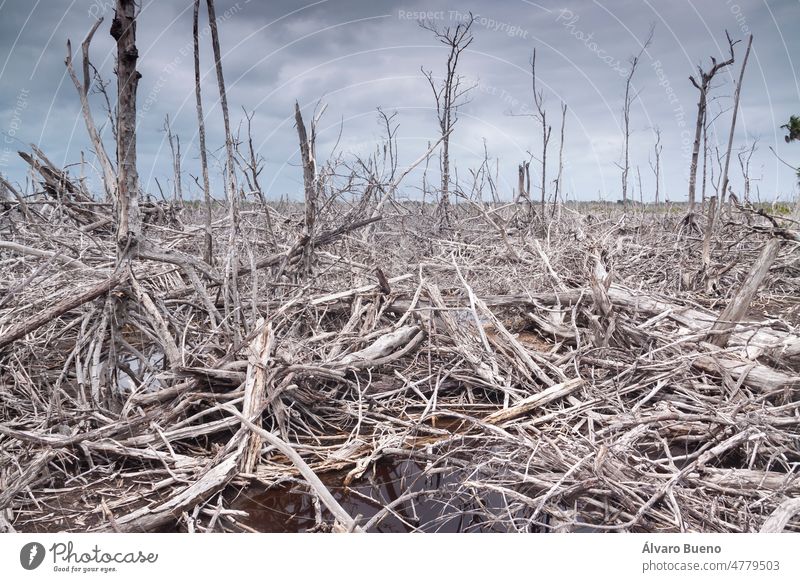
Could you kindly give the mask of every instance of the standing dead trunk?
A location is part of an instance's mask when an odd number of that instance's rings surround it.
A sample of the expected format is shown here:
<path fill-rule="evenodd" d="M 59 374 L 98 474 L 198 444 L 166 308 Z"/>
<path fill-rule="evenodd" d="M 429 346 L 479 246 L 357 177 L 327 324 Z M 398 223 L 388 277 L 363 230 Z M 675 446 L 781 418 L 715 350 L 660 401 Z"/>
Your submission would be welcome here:
<path fill-rule="evenodd" d="M 758 139 L 755 139 L 750 147 L 738 153 L 737 157 L 739 161 L 744 183 L 743 192 L 743 201 L 750 202 L 751 181 L 749 169 L 750 167 L 751 159 L 757 147 Z"/>
<path fill-rule="evenodd" d="M 240 154 L 244 162 L 247 167 L 244 173 L 249 185 L 257 195 L 264 211 L 267 230 L 270 237 L 270 241 L 273 246 L 276 244 L 275 235 L 270 212 L 265 195 L 259 182 L 259 176 L 263 168 L 262 164 L 263 159 L 258 156 L 253 144 L 252 129 L 252 120 L 254 113 L 249 114 L 245 109 L 244 113 L 247 123 L 248 158 L 246 159 Z"/>
<path fill-rule="evenodd" d="M 211 226 L 212 218 L 212 201 L 210 189 L 205 134 L 205 129 L 200 81 L 199 42 L 199 10 L 200 0 L 194 1 L 193 25 L 194 61 L 196 108 L 197 114 L 200 155 L 205 207 L 204 242 L 204 259 L 207 264 L 213 265 L 213 243 Z"/>
<path fill-rule="evenodd" d="M 704 235 L 702 255 L 703 267 L 707 272 L 710 267 L 711 263 L 711 241 L 713 233 L 716 216 L 717 200 L 717 196 L 712 196 L 709 203 L 708 214 L 705 233 Z"/>
<path fill-rule="evenodd" d="M 523 163 L 518 165 L 518 191 L 516 201 L 518 203 L 526 198 L 525 185 L 525 163 Z"/>
<path fill-rule="evenodd" d="M 532 212 L 532 202 L 530 196 L 530 162 L 522 162 L 518 167 L 518 194 L 515 202 L 518 204 L 523 201 L 527 204 L 528 210 Z"/>
<path fill-rule="evenodd" d="M 235 340 L 239 342 L 239 329 L 242 323 L 238 289 L 238 261 L 237 238 L 239 227 L 239 204 L 235 171 L 234 148 L 230 129 L 229 114 L 221 57 L 221 53 L 217 25 L 213 0 L 207 0 L 209 23 L 211 32 L 216 71 L 225 132 L 228 210 L 229 226 L 229 238 L 224 270 L 224 297 L 227 315 L 235 322 L 234 329 Z"/>
<path fill-rule="evenodd" d="M 655 163 L 650 162 L 650 165 L 655 177 L 655 202 L 656 208 L 659 204 L 660 184 L 660 157 L 663 147 L 661 144 L 661 133 L 659 128 L 654 129 L 657 138 L 654 147 L 654 151 Z"/>
<path fill-rule="evenodd" d="M 622 189 L 623 208 L 627 210 L 628 200 L 628 177 L 630 169 L 629 149 L 630 133 L 630 112 L 631 106 L 638 96 L 632 85 L 632 81 L 641 56 L 651 43 L 655 29 L 651 27 L 649 35 L 638 54 L 630 59 L 630 69 L 626 78 L 624 102 L 623 107 L 623 163 L 621 167 L 622 171 L 621 181 Z"/>
<path fill-rule="evenodd" d="M 704 110 L 703 119 L 702 141 L 703 159 L 703 166 L 701 186 L 701 202 L 702 208 L 705 208 L 706 200 L 707 199 L 706 192 L 708 180 L 708 160 L 709 156 L 708 133 L 708 126 L 711 124 L 707 118 L 707 112 Z M 713 166 L 712 168 L 712 174 L 713 172 Z"/>
<path fill-rule="evenodd" d="M 563 181 L 563 156 L 565 127 L 565 121 L 567 109 L 567 105 L 562 102 L 562 115 L 560 133 L 559 155 L 558 164 L 558 172 L 555 186 L 554 201 L 551 217 L 555 215 L 556 206 L 560 203 L 559 197 L 563 188 L 562 179 Z"/>
<path fill-rule="evenodd" d="M 165 130 L 167 133 L 173 165 L 173 201 L 182 205 L 183 199 L 181 173 L 181 163 L 180 140 L 178 135 L 173 135 L 169 119 L 169 115 L 167 115 L 165 121 Z"/>
<path fill-rule="evenodd" d="M 541 180 L 541 199 L 540 206 L 542 222 L 544 222 L 546 199 L 546 181 L 547 159 L 547 148 L 551 133 L 552 127 L 547 125 L 546 116 L 546 111 L 544 107 L 543 91 L 537 91 L 536 86 L 536 74 L 535 70 L 536 60 L 536 49 L 534 48 L 533 54 L 531 60 L 532 88 L 533 96 L 538 118 L 541 124 L 542 132 Z"/>
<path fill-rule="evenodd" d="M 117 43 L 117 60 L 116 64 L 118 84 L 117 121 L 117 231 L 118 261 L 135 256 L 141 237 L 141 219 L 138 202 L 138 176 L 136 162 L 136 96 L 140 74 L 136 69 L 138 58 L 138 51 L 136 45 L 136 6 L 134 0 L 117 0 L 115 14 L 110 33 Z"/>
<path fill-rule="evenodd" d="M 696 196 L 697 171 L 700 145 L 705 120 L 708 101 L 708 93 L 712 79 L 718 72 L 734 62 L 734 45 L 739 41 L 733 42 L 726 31 L 730 54 L 729 60 L 719 62 L 711 56 L 712 66 L 708 71 L 704 71 L 702 67 L 698 66 L 699 75 L 697 80 L 694 76 L 689 76 L 690 82 L 699 90 L 698 109 L 692 153 L 690 165 L 688 200 L 690 213 L 694 211 Z"/>
<path fill-rule="evenodd" d="M 72 64 L 72 57 L 71 42 L 67 40 L 67 56 L 65 62 L 68 72 L 78 92 L 83 116 L 88 133 L 103 173 L 103 181 L 107 199 L 113 201 L 116 197 L 116 172 L 106 151 L 105 146 L 96 127 L 91 110 L 88 98 L 91 82 L 89 52 L 90 43 L 99 25 L 104 21 L 101 17 L 93 26 L 82 43 L 82 63 L 83 83 L 79 81 Z"/>
<path fill-rule="evenodd" d="M 462 88 L 461 83 L 462 79 L 457 73 L 458 62 L 461 54 L 471 43 L 473 39 L 470 29 L 474 21 L 471 12 L 469 19 L 454 29 L 448 28 L 440 29 L 427 22 L 419 23 L 422 27 L 433 32 L 438 40 L 448 48 L 448 56 L 444 80 L 437 86 L 431 71 L 422 70 L 433 92 L 435 100 L 440 132 L 442 136 L 441 163 L 441 187 L 438 208 L 438 228 L 448 228 L 450 224 L 450 203 L 449 194 L 450 174 L 449 141 L 453 127 L 457 120 L 457 114 L 461 99 L 471 87 Z"/>
<path fill-rule="evenodd" d="M 643 189 L 640 168 L 639 164 L 636 166 L 637 176 L 637 180 L 640 199 L 640 205 L 643 211 L 644 208 Z"/>
<path fill-rule="evenodd" d="M 314 143 L 309 140 L 307 132 L 298 103 L 295 102 L 295 117 L 303 166 L 305 211 L 305 225 L 304 234 L 307 240 L 304 250 L 306 272 L 310 273 L 313 254 L 313 238 L 316 214 L 317 191 L 316 184 L 316 165 L 314 155 Z"/>
<path fill-rule="evenodd" d="M 736 85 L 733 110 L 724 167 L 722 173 L 720 195 L 721 204 L 725 202 L 728 185 L 728 173 L 732 147 L 736 123 L 738 111 L 741 89 L 743 78 L 753 39 L 752 33 L 749 37 L 746 51 L 744 57 L 738 81 Z"/>

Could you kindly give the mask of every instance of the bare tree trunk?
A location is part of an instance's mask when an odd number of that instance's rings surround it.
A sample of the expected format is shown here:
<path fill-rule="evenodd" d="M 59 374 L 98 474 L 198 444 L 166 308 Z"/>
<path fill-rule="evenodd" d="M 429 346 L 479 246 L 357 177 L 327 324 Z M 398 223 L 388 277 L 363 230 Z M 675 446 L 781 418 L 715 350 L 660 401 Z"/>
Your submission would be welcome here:
<path fill-rule="evenodd" d="M 449 189 L 450 175 L 449 138 L 457 119 L 457 114 L 460 104 L 459 100 L 471 87 L 461 89 L 461 78 L 457 73 L 458 62 L 461 54 L 471 43 L 473 38 L 470 32 L 474 19 L 470 13 L 470 18 L 464 23 L 460 24 L 454 29 L 448 28 L 440 29 L 425 21 L 419 22 L 422 27 L 433 32 L 438 40 L 449 49 L 444 81 L 437 87 L 431 71 L 421 70 L 431 86 L 436 102 L 437 112 L 441 135 L 443 135 L 440 166 L 441 172 L 441 192 L 437 210 L 439 228 L 446 228 L 450 226 L 450 210 Z"/>
<path fill-rule="evenodd" d="M 544 221 L 545 208 L 546 202 L 546 168 L 547 148 L 552 128 L 548 126 L 546 130 L 545 129 L 546 124 L 544 111 L 543 109 L 542 118 L 542 160 L 541 167 L 542 165 L 541 180 L 541 212 L 542 220 Z"/>
<path fill-rule="evenodd" d="M 536 58 L 536 49 L 534 48 L 533 54 L 531 60 L 532 87 L 534 102 L 541 125 L 542 129 L 542 146 L 541 169 L 541 200 L 540 207 L 541 211 L 542 223 L 544 226 L 544 222 L 546 199 L 546 186 L 547 150 L 552 128 L 546 124 L 546 111 L 544 107 L 543 91 L 536 91 L 536 76 L 535 72 Z"/>
<path fill-rule="evenodd" d="M 525 161 L 518 165 L 518 187 L 519 191 L 515 202 L 518 204 L 523 201 L 526 203 L 528 212 L 533 215 L 532 201 L 530 197 L 530 161 Z"/>
<path fill-rule="evenodd" d="M 307 238 L 304 253 L 306 272 L 310 273 L 313 254 L 313 241 L 316 213 L 317 192 L 316 181 L 316 167 L 313 149 L 313 144 L 309 141 L 307 132 L 298 103 L 295 102 L 295 117 L 304 172 L 305 214 L 305 225 L 304 234 Z"/>
<path fill-rule="evenodd" d="M 253 187 L 257 194 L 260 202 L 264 210 L 266 221 L 267 229 L 270 236 L 270 240 L 273 245 L 276 245 L 274 230 L 272 224 L 272 220 L 265 196 L 260 185 L 258 176 L 260 175 L 259 160 L 253 145 L 252 130 L 251 122 L 254 114 L 248 114 L 245 110 L 245 116 L 247 120 L 248 147 L 249 159 L 247 163 L 249 167 Z"/>
<path fill-rule="evenodd" d="M 654 146 L 655 164 L 654 166 L 651 162 L 651 169 L 653 170 L 655 177 L 655 204 L 657 208 L 659 204 L 660 184 L 660 157 L 663 146 L 660 145 L 661 137 L 660 129 L 656 128 L 655 131 L 657 138 Z"/>
<path fill-rule="evenodd" d="M 165 120 L 165 128 L 169 142 L 173 165 L 173 201 L 182 205 L 183 199 L 181 173 L 181 162 L 180 143 L 179 136 L 172 134 L 168 113 Z"/>
<path fill-rule="evenodd" d="M 696 196 L 697 173 L 699 152 L 702 130 L 706 119 L 707 97 L 711 82 L 716 73 L 734 62 L 734 45 L 739 41 L 733 42 L 726 31 L 730 54 L 729 60 L 717 62 L 715 58 L 711 57 L 712 65 L 708 71 L 704 71 L 702 67 L 698 67 L 699 77 L 690 76 L 690 81 L 699 90 L 698 111 L 696 120 L 695 135 L 690 166 L 688 200 L 690 213 L 694 211 Z"/>
<path fill-rule="evenodd" d="M 749 152 L 746 150 L 739 153 L 738 158 L 742 172 L 744 183 L 743 195 L 744 201 L 749 202 L 750 198 L 751 184 L 751 180 L 749 172 L 750 162 L 756 148 L 758 140 L 756 139 L 749 149 Z"/>
<path fill-rule="evenodd" d="M 699 154 L 699 150 L 706 113 L 706 96 L 705 89 L 700 89 L 700 95 L 698 103 L 698 109 L 691 161 L 690 165 L 688 201 L 689 205 L 689 212 L 693 212 L 695 206 L 697 173 Z"/>
<path fill-rule="evenodd" d="M 445 227 L 450 227 L 450 211 L 449 188 L 450 171 L 449 156 L 449 134 L 443 142 L 441 153 L 441 182 L 439 206 L 439 214 L 440 224 Z M 449 118 L 445 125 L 450 124 Z"/>
<path fill-rule="evenodd" d="M 207 264 L 213 265 L 213 243 L 211 226 L 212 218 L 212 202 L 208 169 L 204 119 L 200 81 L 199 40 L 199 10 L 200 0 L 195 0 L 194 4 L 193 25 L 194 59 L 196 109 L 198 121 L 199 143 L 205 207 L 206 211 L 204 229 L 204 259 Z"/>
<path fill-rule="evenodd" d="M 71 42 L 67 40 L 67 54 L 65 62 L 68 72 L 78 92 L 83 116 L 88 133 L 103 173 L 103 180 L 107 198 L 113 202 L 116 198 L 116 173 L 95 124 L 88 99 L 88 95 L 91 83 L 89 52 L 89 47 L 92 39 L 103 19 L 101 18 L 93 25 L 82 44 L 82 58 L 83 84 L 79 81 L 72 65 L 72 57 Z"/>
<path fill-rule="evenodd" d="M 224 295 L 227 314 L 238 325 L 234 325 L 235 341 L 239 342 L 239 328 L 242 323 L 238 290 L 238 261 L 237 238 L 239 227 L 239 204 L 235 171 L 234 148 L 230 128 L 228 104 L 221 60 L 221 54 L 214 5 L 214 0 L 207 0 L 208 12 L 220 99 L 223 116 L 227 158 L 226 162 L 227 172 L 227 188 L 229 227 L 229 243 L 227 251 L 224 272 Z"/>
<path fill-rule="evenodd" d="M 641 174 L 639 165 L 636 166 L 637 174 L 637 180 L 640 197 L 640 204 L 642 208 L 642 210 L 644 209 L 643 192 L 642 182 L 641 178 Z"/>
<path fill-rule="evenodd" d="M 117 44 L 117 59 L 116 63 L 118 82 L 117 129 L 117 165 L 118 169 L 117 182 L 117 232 L 118 260 L 123 260 L 136 254 L 141 237 L 141 220 L 138 202 L 138 176 L 136 162 L 136 96 L 140 74 L 136 69 L 138 54 L 136 43 L 136 6 L 134 0 L 117 0 L 115 15 L 111 28 L 111 34 Z"/>
<path fill-rule="evenodd" d="M 562 183 L 563 175 L 563 154 L 565 130 L 565 121 L 567 109 L 567 105 L 562 102 L 562 115 L 560 133 L 559 155 L 558 168 L 558 175 L 557 175 L 553 209 L 552 215 L 555 214 L 556 207 L 559 203 L 559 197 L 563 187 Z"/>
<path fill-rule="evenodd" d="M 638 96 L 638 93 L 633 93 L 632 80 L 635 74 L 640 58 L 652 41 L 655 28 L 651 27 L 649 35 L 638 54 L 630 59 L 630 70 L 626 78 L 624 102 L 623 107 L 623 135 L 624 141 L 622 174 L 621 178 L 622 186 L 623 207 L 627 209 L 628 201 L 628 177 L 630 169 L 629 152 L 630 130 L 630 110 L 631 106 Z"/>
<path fill-rule="evenodd" d="M 627 209 L 628 201 L 627 191 L 629 167 L 629 149 L 630 127 L 630 108 L 632 101 L 630 93 L 631 89 L 631 83 L 638 59 L 634 58 L 632 64 L 630 71 L 626 79 L 625 93 L 623 111 L 623 138 L 624 142 L 623 149 L 623 161 L 621 181 L 622 191 L 623 209 Z"/>
<path fill-rule="evenodd" d="M 182 183 L 181 152 L 180 137 L 176 134 L 175 138 L 176 142 L 175 167 L 175 179 L 177 186 L 177 194 L 179 203 L 182 207 L 184 202 L 182 188 Z"/>
<path fill-rule="evenodd" d="M 706 271 L 710 268 L 711 262 L 711 241 L 716 217 L 717 201 L 717 196 L 712 196 L 709 204 L 706 228 L 703 243 L 702 258 L 703 266 Z"/>
<path fill-rule="evenodd" d="M 728 173 L 732 147 L 739 104 L 742 82 L 754 35 L 750 34 L 738 81 L 736 86 L 735 93 L 731 124 L 724 166 L 722 174 L 720 197 L 721 204 L 725 202 L 728 185 Z"/>
<path fill-rule="evenodd" d="M 703 167 L 701 189 L 701 207 L 705 209 L 706 201 L 706 195 L 708 167 L 708 158 L 709 150 L 707 134 L 709 123 L 707 116 L 707 112 L 704 112 L 702 140 L 703 156 Z"/>
<path fill-rule="evenodd" d="M 531 190 L 530 162 L 528 161 L 524 163 L 525 179 L 525 190 L 530 212 L 532 210 L 532 200 L 530 196 Z"/>

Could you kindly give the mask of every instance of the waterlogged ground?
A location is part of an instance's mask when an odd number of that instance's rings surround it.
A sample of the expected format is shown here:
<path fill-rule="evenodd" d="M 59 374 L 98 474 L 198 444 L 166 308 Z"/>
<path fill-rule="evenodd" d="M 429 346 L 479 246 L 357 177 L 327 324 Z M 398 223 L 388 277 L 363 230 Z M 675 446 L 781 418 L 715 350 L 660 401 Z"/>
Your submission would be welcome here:
<path fill-rule="evenodd" d="M 320 476 L 347 513 L 353 516 L 361 515 L 359 523 L 364 525 L 386 506 L 394 503 L 392 510 L 369 531 L 392 533 L 419 531 L 448 533 L 469 532 L 499 532 L 507 530 L 480 517 L 476 502 L 468 501 L 462 496 L 447 494 L 460 485 L 454 474 L 445 477 L 440 473 L 426 474 L 424 465 L 409 460 L 379 461 L 360 479 L 349 487 L 343 485 L 344 473 L 334 473 Z M 245 525 L 261 532 L 300 532 L 324 530 L 318 526 L 317 516 L 321 515 L 326 523 L 331 523 L 330 515 L 325 510 L 316 508 L 314 498 L 300 482 L 270 489 L 251 487 L 239 495 L 231 505 L 232 509 L 247 511 L 249 517 L 239 519 Z M 501 495 L 482 495 L 480 503 L 501 506 Z"/>

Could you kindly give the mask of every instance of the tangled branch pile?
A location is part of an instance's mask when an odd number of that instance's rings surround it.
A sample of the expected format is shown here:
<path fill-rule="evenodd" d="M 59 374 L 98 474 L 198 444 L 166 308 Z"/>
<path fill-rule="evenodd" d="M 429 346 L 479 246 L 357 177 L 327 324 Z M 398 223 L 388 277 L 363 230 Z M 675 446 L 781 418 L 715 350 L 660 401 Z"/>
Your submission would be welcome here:
<path fill-rule="evenodd" d="M 610 206 L 565 206 L 545 223 L 528 208 L 464 200 L 452 207 L 451 228 L 441 230 L 429 204 L 383 202 L 370 186 L 358 197 L 321 201 L 313 233 L 302 231 L 302 204 L 245 204 L 237 237 L 229 239 L 223 212 L 214 224 L 214 264 L 203 261 L 204 230 L 198 207 L 145 204 L 147 245 L 128 271 L 116 269 L 114 235 L 103 207 L 40 154 L 30 160 L 42 177 L 41 189 L 26 197 L 10 189 L 0 215 L 0 527 L 22 531 L 246 530 L 241 513 L 229 508 L 236 491 L 253 484 L 303 483 L 307 494 L 320 502 L 319 528 L 371 530 L 398 508 L 428 497 L 446 501 L 440 521 L 451 512 L 469 512 L 474 526 L 510 531 L 620 530 L 725 532 L 800 529 L 796 506 L 800 491 L 798 288 L 800 272 L 793 224 L 734 207 L 700 234 L 663 207 L 624 213 Z M 357 483 L 377 463 L 391 458 L 416 461 L 425 476 L 447 475 L 446 486 L 404 492 L 368 519 L 348 515 L 317 475 L 345 470 L 345 484 Z M 230 239 L 239 258 L 234 305 L 221 291 Z M 749 310 L 733 325 L 719 319 L 721 311 L 739 300 Z M 752 301 L 741 293 L 762 266 L 758 293 Z M 412 528 L 434 531 L 437 524 L 411 523 Z"/>

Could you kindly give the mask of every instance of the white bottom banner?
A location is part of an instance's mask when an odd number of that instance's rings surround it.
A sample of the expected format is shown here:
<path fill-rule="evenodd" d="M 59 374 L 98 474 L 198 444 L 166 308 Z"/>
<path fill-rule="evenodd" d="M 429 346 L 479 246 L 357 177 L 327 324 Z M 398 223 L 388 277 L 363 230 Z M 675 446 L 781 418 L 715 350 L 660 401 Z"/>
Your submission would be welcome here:
<path fill-rule="evenodd" d="M 524 534 L 366 534 L 8 534 L 0 536 L 0 572 L 3 580 L 77 580 L 140 581 L 144 579 L 207 580 L 229 581 L 234 577 L 255 577 L 259 579 L 340 580 L 373 577 L 382 582 L 428 580 L 435 576 L 461 580 L 534 580 L 552 576 L 572 581 L 583 575 L 590 579 L 637 580 L 800 580 L 799 534 Z"/>

